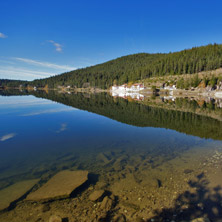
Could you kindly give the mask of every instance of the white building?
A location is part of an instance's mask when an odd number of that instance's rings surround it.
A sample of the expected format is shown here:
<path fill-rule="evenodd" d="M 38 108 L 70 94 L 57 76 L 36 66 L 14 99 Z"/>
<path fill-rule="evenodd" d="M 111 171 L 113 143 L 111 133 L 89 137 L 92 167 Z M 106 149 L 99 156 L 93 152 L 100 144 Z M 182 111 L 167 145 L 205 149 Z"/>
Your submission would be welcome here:
<path fill-rule="evenodd" d="M 112 86 L 111 90 L 114 91 L 118 90 L 118 86 Z"/>
<path fill-rule="evenodd" d="M 111 87 L 111 91 L 122 92 L 137 92 L 145 89 L 144 85 L 142 84 L 134 84 L 131 86 L 127 86 L 127 84 L 124 84 L 120 86 L 113 86 Z"/>
<path fill-rule="evenodd" d="M 170 90 L 173 91 L 171 90 L 176 90 L 176 85 L 171 85 L 173 86 L 164 86 L 164 89 L 166 90 Z"/>
<path fill-rule="evenodd" d="M 127 86 L 127 84 L 124 84 L 120 86 L 116 86 L 116 85 L 111 87 L 111 95 L 114 97 L 120 97 L 126 99 L 131 98 L 135 100 L 143 100 L 144 98 L 144 96 L 138 92 L 145 89 L 145 88 L 143 84 L 134 84 L 131 86 Z"/>

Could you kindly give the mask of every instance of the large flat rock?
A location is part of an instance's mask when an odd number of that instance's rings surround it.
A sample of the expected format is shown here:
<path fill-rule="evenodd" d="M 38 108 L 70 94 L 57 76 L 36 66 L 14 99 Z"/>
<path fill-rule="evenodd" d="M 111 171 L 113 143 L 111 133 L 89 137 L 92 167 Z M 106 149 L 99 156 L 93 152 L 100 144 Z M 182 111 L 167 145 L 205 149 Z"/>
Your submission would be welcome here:
<path fill-rule="evenodd" d="M 2 190 L 0 190 L 0 210 L 2 210 L 9 207 L 11 203 L 17 200 L 24 195 L 40 180 L 37 179 L 33 179 L 35 180 L 28 180 L 19 182 L 12 185 Z"/>
<path fill-rule="evenodd" d="M 26 200 L 35 200 L 35 201 L 47 199 L 51 199 L 69 197 L 72 192 L 88 180 L 88 171 L 73 171 L 65 170 L 60 172 L 54 176 L 45 184 L 36 191 L 32 193 L 31 193 L 27 196 Z"/>

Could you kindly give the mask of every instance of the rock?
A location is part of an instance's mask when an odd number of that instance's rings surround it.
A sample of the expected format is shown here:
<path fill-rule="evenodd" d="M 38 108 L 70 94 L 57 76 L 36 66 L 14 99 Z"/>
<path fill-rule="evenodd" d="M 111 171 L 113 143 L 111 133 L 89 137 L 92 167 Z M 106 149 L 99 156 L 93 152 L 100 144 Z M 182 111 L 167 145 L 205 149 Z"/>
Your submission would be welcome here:
<path fill-rule="evenodd" d="M 209 222 L 211 221 L 207 218 L 198 218 L 191 221 L 192 222 Z"/>
<path fill-rule="evenodd" d="M 104 210 L 108 211 L 112 208 L 113 202 L 113 201 L 110 197 L 106 196 L 106 198 L 105 196 L 101 204 L 100 208 Z"/>
<path fill-rule="evenodd" d="M 189 169 L 185 169 L 184 172 L 184 174 L 189 174 L 193 172 L 193 170 Z"/>
<path fill-rule="evenodd" d="M 104 213 L 98 217 L 98 222 L 107 222 L 107 215 L 108 214 Z"/>
<path fill-rule="evenodd" d="M 26 200 L 33 200 L 35 201 L 47 199 L 62 198 L 69 197 L 72 192 L 77 188 L 83 184 L 88 180 L 88 171 L 73 171 L 65 170 L 60 172 L 54 176 L 45 184 L 36 191 L 32 193 L 27 196 Z"/>
<path fill-rule="evenodd" d="M 42 212 L 46 212 L 50 210 L 50 208 L 49 204 L 44 204 L 42 207 Z"/>
<path fill-rule="evenodd" d="M 10 206 L 11 203 L 17 200 L 28 192 L 39 180 L 40 179 L 35 179 L 33 180 L 28 180 L 19 182 L 12 185 L 0 191 L 0 210 L 2 210 Z"/>
<path fill-rule="evenodd" d="M 62 218 L 56 215 L 53 215 L 49 218 L 49 222 L 62 222 Z"/>
<path fill-rule="evenodd" d="M 99 189 L 105 189 L 107 187 L 107 183 L 106 183 L 102 181 L 98 181 L 96 184 L 96 188 Z"/>
<path fill-rule="evenodd" d="M 127 157 L 124 156 L 119 158 L 113 163 L 113 169 L 116 171 L 121 171 L 123 169 L 127 162 Z"/>
<path fill-rule="evenodd" d="M 126 218 L 125 215 L 121 214 L 120 215 L 116 215 L 113 219 L 114 222 L 126 222 Z"/>
<path fill-rule="evenodd" d="M 89 199 L 92 201 L 96 201 L 100 199 L 101 199 L 105 192 L 104 190 L 98 190 L 94 191 L 91 195 L 90 193 Z"/>
<path fill-rule="evenodd" d="M 100 153 L 97 158 L 99 158 L 97 159 L 101 161 L 105 164 L 107 164 L 111 161 L 110 160 L 104 153 Z"/>
<path fill-rule="evenodd" d="M 42 218 L 37 218 L 35 222 L 44 222 Z"/>

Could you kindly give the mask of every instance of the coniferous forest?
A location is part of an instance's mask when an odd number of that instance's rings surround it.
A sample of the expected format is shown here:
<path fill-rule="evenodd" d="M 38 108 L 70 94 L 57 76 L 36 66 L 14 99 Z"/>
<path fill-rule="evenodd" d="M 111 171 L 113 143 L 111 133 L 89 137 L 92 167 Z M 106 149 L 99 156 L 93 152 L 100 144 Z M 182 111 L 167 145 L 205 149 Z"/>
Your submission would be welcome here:
<path fill-rule="evenodd" d="M 125 56 L 97 65 L 72 71 L 44 79 L 35 80 L 30 82 L 26 81 L 18 81 L 0 80 L 0 86 L 18 86 L 18 84 L 29 85 L 39 87 L 45 87 L 54 88 L 58 86 L 68 86 L 81 88 L 88 87 L 96 87 L 106 89 L 115 84 L 120 84 L 127 83 L 131 81 L 137 81 L 152 77 L 168 75 L 183 74 L 191 74 L 203 71 L 213 70 L 222 67 L 222 44 L 211 44 L 206 46 L 196 47 L 178 52 L 170 53 L 158 53 L 154 54 L 142 53 Z"/>

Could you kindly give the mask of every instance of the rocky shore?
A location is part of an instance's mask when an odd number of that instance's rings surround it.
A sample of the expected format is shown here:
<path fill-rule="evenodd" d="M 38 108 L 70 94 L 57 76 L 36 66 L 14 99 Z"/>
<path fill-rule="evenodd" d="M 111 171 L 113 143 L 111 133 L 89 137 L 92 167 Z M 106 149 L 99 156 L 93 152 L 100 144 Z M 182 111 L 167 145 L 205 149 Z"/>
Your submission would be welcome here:
<path fill-rule="evenodd" d="M 100 175 L 98 180 L 96 174 L 90 174 L 86 171 L 72 170 L 67 170 L 61 171 L 49 178 L 44 182 L 35 181 L 36 185 L 31 190 L 28 186 L 26 194 L 20 197 L 16 196 L 14 201 L 0 213 L 0 221 L 9 222 L 25 221 L 42 222 L 73 222 L 90 221 L 94 222 L 99 221 L 128 222 L 159 222 L 168 221 L 183 222 L 187 221 L 198 222 L 221 222 L 222 192 L 222 181 L 221 176 L 222 152 L 221 148 L 217 148 L 209 150 L 202 147 L 203 152 L 199 149 L 185 152 L 183 156 L 179 156 L 165 161 L 161 160 L 161 156 L 157 159 L 141 155 L 127 156 L 124 152 L 116 153 L 112 152 L 100 153 L 95 160 L 102 166 L 104 172 L 100 171 Z"/>

